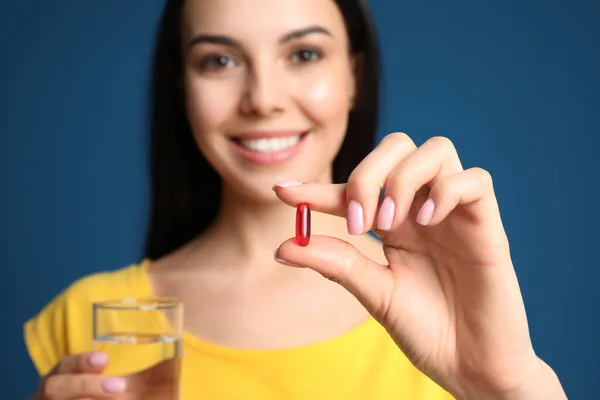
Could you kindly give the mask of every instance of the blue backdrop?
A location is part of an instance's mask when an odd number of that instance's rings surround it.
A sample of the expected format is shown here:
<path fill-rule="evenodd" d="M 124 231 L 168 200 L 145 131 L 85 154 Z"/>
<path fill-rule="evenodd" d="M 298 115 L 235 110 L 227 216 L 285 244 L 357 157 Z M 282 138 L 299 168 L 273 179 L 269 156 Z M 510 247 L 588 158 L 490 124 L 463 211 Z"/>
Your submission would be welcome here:
<path fill-rule="evenodd" d="M 597 253 L 599 217 L 598 196 L 600 105 L 600 4 L 597 0 L 403 1 L 370 0 L 383 44 L 385 69 L 381 135 L 399 130 L 409 133 L 419 143 L 434 135 L 446 135 L 455 142 L 465 166 L 483 166 L 493 174 L 528 312 L 531 330 L 537 352 L 556 369 L 571 399 L 600 398 L 599 324 L 600 276 Z M 22 342 L 22 324 L 63 288 L 86 273 L 117 268 L 140 259 L 147 209 L 146 154 L 147 138 L 147 85 L 152 41 L 163 0 L 41 1 L 23 0 L 3 3 L 0 19 L 0 184 L 2 329 L 2 398 L 25 399 L 38 383 Z"/>

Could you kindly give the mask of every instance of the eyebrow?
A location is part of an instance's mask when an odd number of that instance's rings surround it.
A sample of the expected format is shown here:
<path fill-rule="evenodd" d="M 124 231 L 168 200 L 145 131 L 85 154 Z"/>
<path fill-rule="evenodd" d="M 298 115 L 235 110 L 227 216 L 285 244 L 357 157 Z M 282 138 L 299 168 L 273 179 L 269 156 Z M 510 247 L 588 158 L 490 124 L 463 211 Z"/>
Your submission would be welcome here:
<path fill-rule="evenodd" d="M 206 43 L 219 44 L 234 47 L 240 47 L 240 43 L 234 39 L 224 35 L 200 34 L 193 37 L 188 44 L 188 49 L 200 43 Z M 278 43 L 283 44 L 292 40 L 297 39 L 312 34 L 323 34 L 329 36 L 333 36 L 326 28 L 319 26 L 310 26 L 305 28 L 299 29 L 286 34 L 279 39 Z"/>
<path fill-rule="evenodd" d="M 311 26 L 301 29 L 295 30 L 283 36 L 279 41 L 280 44 L 309 35 L 310 34 L 316 34 L 314 33 L 324 34 L 328 36 L 333 36 L 328 30 L 323 27 L 319 26 Z"/>

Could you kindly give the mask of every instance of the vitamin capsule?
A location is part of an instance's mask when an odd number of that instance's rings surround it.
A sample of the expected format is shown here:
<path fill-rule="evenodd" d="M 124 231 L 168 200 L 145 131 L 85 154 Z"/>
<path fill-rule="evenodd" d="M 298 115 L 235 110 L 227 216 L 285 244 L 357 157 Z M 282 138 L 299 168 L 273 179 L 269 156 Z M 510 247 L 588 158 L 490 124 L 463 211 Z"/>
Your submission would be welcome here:
<path fill-rule="evenodd" d="M 296 241 L 300 246 L 307 246 L 310 240 L 311 228 L 310 224 L 311 222 L 310 209 L 307 203 L 302 203 L 297 207 L 296 220 L 296 233 L 295 237 Z"/>

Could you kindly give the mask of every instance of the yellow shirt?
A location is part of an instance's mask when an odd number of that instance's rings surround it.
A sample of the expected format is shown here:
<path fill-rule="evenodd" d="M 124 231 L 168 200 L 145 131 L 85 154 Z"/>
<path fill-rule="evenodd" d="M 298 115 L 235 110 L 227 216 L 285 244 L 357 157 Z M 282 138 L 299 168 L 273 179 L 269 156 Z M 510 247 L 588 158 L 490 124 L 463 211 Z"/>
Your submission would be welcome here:
<path fill-rule="evenodd" d="M 204 341 L 184 331 L 182 340 L 184 355 L 181 365 L 181 400 L 211 399 L 304 400 L 322 399 L 327 400 L 449 400 L 454 398 L 415 368 L 397 347 L 383 328 L 374 319 L 369 319 L 349 332 L 321 343 L 282 350 L 250 350 L 229 348 Z M 148 276 L 148 260 L 115 271 L 92 274 L 77 281 L 59 295 L 36 316 L 25 323 L 24 332 L 27 349 L 40 375 L 48 373 L 60 359 L 69 354 L 85 352 L 93 349 L 92 336 L 92 302 L 120 298 L 143 298 L 153 296 Z M 127 363 L 127 360 L 116 360 L 112 357 L 113 364 Z"/>

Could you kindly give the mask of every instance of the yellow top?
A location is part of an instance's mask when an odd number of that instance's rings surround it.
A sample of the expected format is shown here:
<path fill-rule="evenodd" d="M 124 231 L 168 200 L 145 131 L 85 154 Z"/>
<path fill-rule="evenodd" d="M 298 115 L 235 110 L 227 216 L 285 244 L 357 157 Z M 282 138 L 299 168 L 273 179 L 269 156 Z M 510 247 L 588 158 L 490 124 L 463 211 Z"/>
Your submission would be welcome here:
<path fill-rule="evenodd" d="M 184 331 L 182 340 L 184 357 L 181 362 L 180 377 L 181 400 L 211 399 L 310 400 L 320 399 L 333 400 L 397 400 L 401 399 L 420 400 L 449 400 L 454 398 L 415 368 L 397 347 L 383 328 L 372 318 L 345 334 L 316 344 L 287 349 L 271 350 L 255 350 L 230 348 L 206 342 Z M 92 302 L 121 298 L 152 298 L 152 291 L 148 277 L 148 260 L 138 263 L 111 272 L 97 273 L 80 279 L 60 294 L 35 317 L 25 323 L 24 332 L 27 349 L 40 375 L 48 373 L 61 358 L 68 354 L 85 352 L 93 349 L 92 330 Z M 141 360 L 142 356 L 130 354 L 119 356 L 109 352 L 112 367 L 120 366 L 125 370 Z"/>

